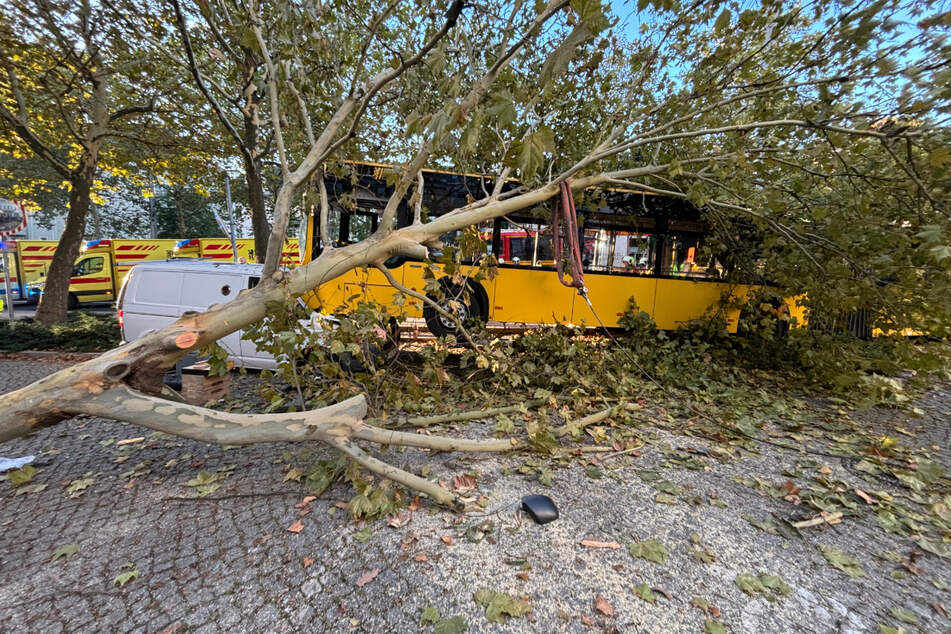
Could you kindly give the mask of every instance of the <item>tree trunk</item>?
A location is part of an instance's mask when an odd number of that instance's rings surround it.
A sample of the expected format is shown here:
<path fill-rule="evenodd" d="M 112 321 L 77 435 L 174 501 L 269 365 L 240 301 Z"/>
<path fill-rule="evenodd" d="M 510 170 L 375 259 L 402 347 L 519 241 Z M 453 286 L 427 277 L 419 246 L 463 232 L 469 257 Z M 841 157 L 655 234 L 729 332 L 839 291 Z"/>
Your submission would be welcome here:
<path fill-rule="evenodd" d="M 264 261 L 271 229 L 266 214 L 264 191 L 259 162 L 256 158 L 249 158 L 245 153 L 244 157 L 246 182 L 248 189 L 248 199 L 251 217 L 254 240 L 254 257 L 257 262 Z M 248 150 L 254 152 L 254 137 L 257 128 L 246 116 L 245 121 L 245 136 Z"/>
<path fill-rule="evenodd" d="M 92 239 L 99 239 L 103 238 L 101 218 L 95 205 L 90 204 L 88 213 L 89 217 L 88 220 L 92 227 Z"/>
<path fill-rule="evenodd" d="M 178 234 L 179 239 L 183 239 L 187 237 L 186 234 L 185 220 L 181 188 L 177 187 L 173 189 L 172 195 L 176 208 L 176 215 Z"/>
<path fill-rule="evenodd" d="M 66 320 L 70 280 L 74 264 L 79 254 L 85 230 L 87 217 L 90 207 L 91 184 L 96 170 L 95 159 L 84 153 L 79 169 L 72 173 L 70 180 L 71 184 L 68 213 L 64 229 L 50 264 L 40 302 L 36 312 L 36 321 L 48 326 Z"/>

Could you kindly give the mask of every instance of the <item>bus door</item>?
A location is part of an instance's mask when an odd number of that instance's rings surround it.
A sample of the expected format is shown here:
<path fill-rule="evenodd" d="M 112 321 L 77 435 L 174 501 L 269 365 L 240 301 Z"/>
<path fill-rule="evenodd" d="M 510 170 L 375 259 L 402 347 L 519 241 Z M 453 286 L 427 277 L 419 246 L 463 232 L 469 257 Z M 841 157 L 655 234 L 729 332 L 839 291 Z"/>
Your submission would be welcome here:
<path fill-rule="evenodd" d="M 659 237 L 654 234 L 634 230 L 630 231 L 604 227 L 589 227 L 585 226 L 582 252 L 588 296 L 595 313 L 584 299 L 576 294 L 573 300 L 572 322 L 590 327 L 599 327 L 598 316 L 607 328 L 617 326 L 621 317 L 629 308 L 629 299 L 633 298 L 639 310 L 653 316 L 658 281 L 654 274 L 655 252 Z"/>
<path fill-rule="evenodd" d="M 106 251 L 83 257 L 76 262 L 70 281 L 70 293 L 76 297 L 79 302 L 113 301 L 115 297 L 113 283 L 111 255 Z"/>
<path fill-rule="evenodd" d="M 693 321 L 704 317 L 712 307 L 716 307 L 721 300 L 739 291 L 737 286 L 719 281 L 724 274 L 722 268 L 712 257 L 701 255 L 702 235 L 685 233 L 672 233 L 664 236 L 657 258 L 659 275 L 655 304 L 654 319 L 660 329 L 674 329 L 682 327 Z M 726 315 L 728 332 L 735 331 L 738 309 Z"/>
<path fill-rule="evenodd" d="M 555 272 L 551 230 L 550 225 L 532 220 L 523 222 L 516 220 L 501 230 L 509 258 L 501 260 L 493 294 L 491 294 L 490 319 L 501 322 L 530 324 L 559 322 L 566 323 L 571 320 L 572 298 L 576 290 L 564 286 L 560 283 Z"/>
<path fill-rule="evenodd" d="M 333 312 L 343 305 L 351 309 L 362 300 L 374 301 L 390 307 L 391 312 L 399 312 L 392 302 L 395 291 L 381 272 L 374 267 L 361 267 L 352 270 L 326 284 L 320 286 L 318 290 L 318 305 L 313 307 L 326 312 Z M 329 238 L 334 241 L 334 247 L 342 247 L 362 241 L 374 233 L 378 227 L 379 215 L 376 210 L 343 210 L 336 206 L 332 206 L 328 214 Z M 390 270 L 397 281 L 402 282 L 402 270 L 397 267 Z M 314 243 L 317 247 L 319 236 L 319 228 L 315 226 Z"/>

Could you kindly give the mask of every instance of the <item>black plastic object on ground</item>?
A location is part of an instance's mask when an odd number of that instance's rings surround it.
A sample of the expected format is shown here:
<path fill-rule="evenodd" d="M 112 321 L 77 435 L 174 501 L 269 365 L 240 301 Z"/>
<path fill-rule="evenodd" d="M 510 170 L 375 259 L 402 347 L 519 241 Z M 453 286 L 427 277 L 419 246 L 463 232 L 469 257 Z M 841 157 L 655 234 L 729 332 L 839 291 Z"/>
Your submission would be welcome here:
<path fill-rule="evenodd" d="M 522 509 L 526 511 L 537 524 L 545 524 L 558 519 L 559 513 L 557 508 L 552 499 L 545 495 L 534 494 L 526 496 L 522 498 L 521 503 Z"/>

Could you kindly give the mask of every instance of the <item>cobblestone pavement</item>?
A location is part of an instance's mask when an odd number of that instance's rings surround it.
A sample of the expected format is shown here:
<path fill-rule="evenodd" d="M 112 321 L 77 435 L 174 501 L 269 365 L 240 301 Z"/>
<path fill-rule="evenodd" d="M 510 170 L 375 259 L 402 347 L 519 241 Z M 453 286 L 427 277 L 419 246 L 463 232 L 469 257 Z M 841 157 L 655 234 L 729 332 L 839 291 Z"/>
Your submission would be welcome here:
<path fill-rule="evenodd" d="M 912 543 L 881 531 L 871 522 L 849 522 L 808 532 L 802 540 L 788 540 L 757 530 L 740 517 L 743 512 L 763 516 L 790 508 L 733 482 L 734 475 L 767 475 L 789 462 L 782 455 L 766 453 L 701 471 L 666 469 L 664 476 L 707 500 L 715 492 L 727 507 L 655 504 L 655 491 L 638 477 L 638 470 L 655 468 L 664 457 L 651 445 L 640 458 L 621 457 L 602 479 L 592 479 L 578 463 L 558 469 L 549 490 L 515 470 L 527 458 L 388 452 L 384 458 L 414 470 L 428 463 L 439 478 L 479 471 L 478 486 L 494 509 L 535 491 L 550 494 L 562 508 L 559 521 L 537 527 L 507 507 L 490 516 L 493 528 L 480 543 L 465 538 L 466 529 L 487 518 L 458 516 L 423 505 L 404 526 L 394 528 L 381 521 L 360 526 L 334 504 L 352 495 L 342 484 L 331 487 L 303 518 L 296 506 L 305 494 L 300 484 L 284 481 L 289 452 L 325 452 L 321 446 L 275 445 L 228 449 L 160 435 L 120 423 L 78 417 L 27 438 L 0 444 L 0 456 L 38 455 L 35 480 L 48 488 L 19 495 L 7 482 L 0 482 L 0 630 L 7 632 L 400 632 L 433 631 L 419 622 L 424 608 L 433 605 L 443 617 L 464 616 L 470 632 L 571 631 L 700 632 L 707 617 L 690 602 L 698 596 L 719 607 L 722 621 L 732 632 L 879 632 L 879 624 L 899 626 L 891 610 L 907 608 L 918 621 L 909 631 L 948 632 L 951 622 L 927 604 L 951 604 L 947 591 L 935 587 L 951 580 L 948 562 L 926 553 L 916 561 L 922 573 L 894 575 L 902 567 L 887 557 L 907 554 Z M 533 607 L 527 618 L 491 624 L 472 596 L 480 587 L 526 597 Z M 0 393 L 36 379 L 62 365 L 50 361 L 0 359 Z M 775 602 L 742 593 L 735 584 L 738 573 L 778 573 L 793 591 Z M 946 389 L 922 400 L 925 415 L 917 424 L 946 439 L 951 421 L 951 396 Z M 858 559 L 867 576 L 854 580 L 828 565 L 815 546 L 829 543 Z M 634 539 L 658 539 L 671 553 L 663 566 L 631 557 L 625 547 Z M 201 469 L 230 473 L 220 489 L 201 499 L 186 484 Z M 649 604 L 631 592 L 641 582 L 670 593 Z M 697 533 L 714 562 L 698 563 L 690 534 Z M 583 538 L 620 542 L 621 549 L 592 549 L 579 544 Z M 76 554 L 50 562 L 53 551 L 70 544 L 79 545 Z M 117 574 L 134 569 L 139 575 L 120 588 L 114 582 Z M 609 602 L 613 615 L 594 608 L 597 595 Z M 88 487 L 68 493 L 71 481 L 89 479 Z M 298 535 L 286 529 L 300 517 L 304 528 Z M 853 477 L 834 462 L 832 477 Z M 118 441 L 141 436 L 143 441 L 118 447 Z M 478 425 L 460 431 L 478 435 Z"/>

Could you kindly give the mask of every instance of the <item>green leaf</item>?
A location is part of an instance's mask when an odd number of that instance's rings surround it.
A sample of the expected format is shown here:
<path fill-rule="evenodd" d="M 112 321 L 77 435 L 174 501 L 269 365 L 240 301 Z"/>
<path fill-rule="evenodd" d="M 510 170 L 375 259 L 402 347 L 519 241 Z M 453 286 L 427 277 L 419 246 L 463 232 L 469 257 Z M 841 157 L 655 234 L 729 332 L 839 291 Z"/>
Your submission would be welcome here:
<path fill-rule="evenodd" d="M 727 634 L 727 629 L 718 621 L 711 619 L 706 619 L 703 628 L 703 632 L 706 634 Z"/>
<path fill-rule="evenodd" d="M 186 485 L 195 488 L 198 497 L 205 497 L 219 488 L 226 474 L 214 473 L 202 469 L 197 475 L 186 483 Z"/>
<path fill-rule="evenodd" d="M 778 527 L 776 525 L 772 520 L 768 518 L 761 521 L 748 514 L 743 514 L 742 518 L 758 529 L 773 535 L 779 535 Z"/>
<path fill-rule="evenodd" d="M 435 623 L 441 619 L 440 615 L 437 609 L 433 606 L 429 606 L 424 608 L 422 614 L 420 618 L 420 623 Z"/>
<path fill-rule="evenodd" d="M 747 573 L 742 573 L 737 575 L 735 582 L 739 589 L 750 596 L 754 596 L 768 593 L 766 588 L 757 576 Z"/>
<path fill-rule="evenodd" d="M 714 25 L 714 30 L 718 33 L 725 31 L 730 25 L 732 18 L 732 14 L 728 9 L 724 9 L 717 18 Z"/>
<path fill-rule="evenodd" d="M 665 546 L 658 541 L 651 539 L 641 541 L 629 544 L 628 549 L 631 556 L 636 559 L 644 559 L 662 565 L 666 562 L 668 556 L 668 552 Z"/>
<path fill-rule="evenodd" d="M 484 607 L 487 620 L 496 623 L 504 623 L 509 617 L 520 618 L 529 612 L 531 607 L 527 602 L 503 593 L 488 589 L 481 589 L 474 594 L 474 599 L 477 604 Z"/>
<path fill-rule="evenodd" d="M 79 549 L 79 544 L 69 544 L 60 547 L 53 552 L 50 561 L 51 563 L 62 557 L 68 558 L 75 554 Z"/>
<path fill-rule="evenodd" d="M 460 615 L 455 616 L 447 619 L 440 619 L 434 626 L 434 634 L 461 634 L 467 630 L 467 622 L 464 616 Z"/>
<path fill-rule="evenodd" d="M 941 146 L 929 152 L 929 161 L 932 167 L 941 168 L 951 160 L 951 151 L 945 146 Z"/>
<path fill-rule="evenodd" d="M 777 575 L 765 574 L 761 574 L 759 578 L 762 584 L 776 595 L 783 596 L 789 595 L 792 591 L 791 587 L 787 584 Z"/>
<path fill-rule="evenodd" d="M 114 579 L 113 583 L 122 587 L 139 576 L 139 571 L 135 568 L 135 564 L 132 561 L 122 565 L 121 571 Z"/>
<path fill-rule="evenodd" d="M 544 486 L 551 486 L 553 482 L 554 478 L 554 474 L 552 470 L 546 467 L 539 472 L 538 482 Z"/>
<path fill-rule="evenodd" d="M 569 64 L 578 47 L 593 36 L 591 29 L 583 23 L 576 26 L 570 34 L 550 53 L 542 67 L 539 76 L 539 80 L 542 86 L 558 80 L 568 69 Z"/>
<path fill-rule="evenodd" d="M 539 170 L 545 162 L 545 154 L 554 151 L 554 133 L 552 129 L 546 126 L 541 126 L 525 138 L 522 143 L 518 165 L 521 176 L 525 180 L 532 178 Z"/>
<path fill-rule="evenodd" d="M 37 493 L 42 491 L 46 489 L 48 485 L 44 483 L 33 483 L 18 487 L 17 486 L 16 490 L 15 495 L 20 496 L 18 495 L 29 493 Z"/>
<path fill-rule="evenodd" d="M 951 544 L 932 540 L 925 537 L 921 537 L 914 542 L 922 549 L 944 558 L 951 558 Z"/>
<path fill-rule="evenodd" d="M 902 607 L 895 607 L 890 610 L 890 614 L 895 618 L 907 624 L 916 624 L 918 621 L 917 616 L 912 612 L 906 608 Z"/>
<path fill-rule="evenodd" d="M 819 545 L 818 549 L 831 565 L 843 572 L 854 579 L 865 576 L 864 572 L 860 567 L 857 561 L 848 556 L 842 551 L 829 546 Z"/>
<path fill-rule="evenodd" d="M 367 543 L 372 536 L 373 532 L 373 528 L 372 525 L 368 525 L 361 530 L 354 533 L 353 536 L 358 542 L 363 543 Z M 351 501 L 351 505 L 354 503 Z"/>
<path fill-rule="evenodd" d="M 742 573 L 737 575 L 735 582 L 739 589 L 750 596 L 756 596 L 761 594 L 769 601 L 774 601 L 778 598 L 785 596 L 791 593 L 792 589 L 779 576 L 766 573 L 762 573 L 755 575 L 748 573 Z"/>
<path fill-rule="evenodd" d="M 656 602 L 656 596 L 646 582 L 639 585 L 633 588 L 633 593 L 644 601 L 651 603 Z"/>
<path fill-rule="evenodd" d="M 13 470 L 7 473 L 7 478 L 13 486 L 18 487 L 30 482 L 36 473 L 36 469 L 31 465 L 27 465 L 19 469 Z"/>
<path fill-rule="evenodd" d="M 92 485 L 96 480 L 92 477 L 85 477 L 83 478 L 75 479 L 70 482 L 66 490 L 67 493 L 69 493 L 71 498 L 77 498 L 83 495 L 88 487 Z"/>

